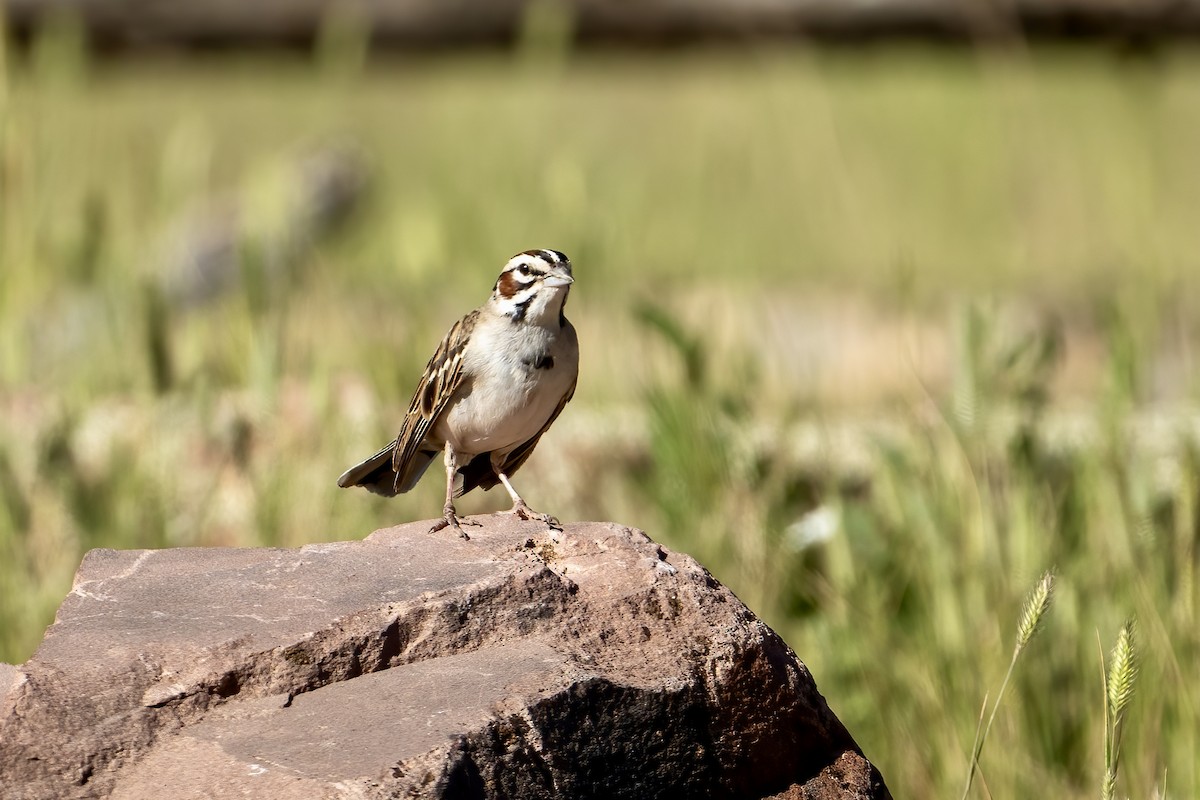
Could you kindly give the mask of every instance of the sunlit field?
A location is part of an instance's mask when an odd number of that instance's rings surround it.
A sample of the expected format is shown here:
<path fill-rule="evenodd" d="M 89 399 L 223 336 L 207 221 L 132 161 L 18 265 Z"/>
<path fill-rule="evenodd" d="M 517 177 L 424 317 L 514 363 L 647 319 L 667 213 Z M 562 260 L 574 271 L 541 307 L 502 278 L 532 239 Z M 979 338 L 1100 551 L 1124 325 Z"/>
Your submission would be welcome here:
<path fill-rule="evenodd" d="M 1116 797 L 1200 797 L 1200 411 L 1196 370 L 1200 340 L 1200 56 L 1187 51 L 835 49 L 691 50 L 659 55 L 528 48 L 457 55 L 366 57 L 354 41 L 329 36 L 312 56 L 89 59 L 67 31 L 41 38 L 0 71 L 0 659 L 19 663 L 31 655 L 89 547 L 279 546 L 362 537 L 378 527 L 439 514 L 442 487 L 435 477 L 394 502 L 335 488 L 338 473 L 394 436 L 421 367 L 452 320 L 484 300 L 507 257 L 527 247 L 557 247 L 572 256 L 577 279 L 567 311 L 581 332 L 582 373 L 576 398 L 516 480 L 530 504 L 566 519 L 616 519 L 697 557 L 788 640 L 897 797 L 960 797 L 984 700 L 995 701 L 1016 642 L 1023 600 L 1047 570 L 1057 575 L 1053 599 L 1016 664 L 981 755 L 971 797 L 1101 797 L 1105 773 L 1105 663 L 1131 617 L 1137 672 L 1123 717 Z M 471 513 L 508 507 L 501 492 L 465 498 Z"/>

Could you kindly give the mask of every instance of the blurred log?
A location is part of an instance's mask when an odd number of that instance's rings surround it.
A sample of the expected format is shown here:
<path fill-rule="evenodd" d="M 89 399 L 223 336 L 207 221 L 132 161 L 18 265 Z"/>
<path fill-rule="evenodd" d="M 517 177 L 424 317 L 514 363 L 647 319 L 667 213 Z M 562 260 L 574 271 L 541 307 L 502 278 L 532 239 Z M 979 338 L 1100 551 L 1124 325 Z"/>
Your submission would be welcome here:
<path fill-rule="evenodd" d="M 954 39 L 993 39 L 1014 36 L 1145 38 L 1191 36 L 1200 33 L 1200 0 L 1012 0 L 1005 2 L 946 0 L 592 0 L 349 0 L 333 3 L 323 0 L 264 0 L 254 3 L 220 0 L 198 3 L 126 0 L 0 0 L 11 28 L 21 37 L 37 29 L 45 17 L 65 12 L 78 16 L 95 43 L 114 47 L 163 46 L 307 45 L 313 40 L 332 10 L 360 19 L 380 45 L 435 46 L 510 41 L 523 30 L 531 8 L 565 7 L 577 40 L 656 43 L 701 39 L 728 39 L 799 35 L 835 39 L 914 36 Z"/>

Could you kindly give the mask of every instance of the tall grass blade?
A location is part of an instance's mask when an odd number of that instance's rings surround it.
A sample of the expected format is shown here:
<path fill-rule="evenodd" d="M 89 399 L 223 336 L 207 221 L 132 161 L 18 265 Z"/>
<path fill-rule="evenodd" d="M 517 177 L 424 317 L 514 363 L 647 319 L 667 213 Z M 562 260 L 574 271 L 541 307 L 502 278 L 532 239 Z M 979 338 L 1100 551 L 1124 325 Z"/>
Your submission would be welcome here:
<path fill-rule="evenodd" d="M 1046 614 L 1051 606 L 1055 579 L 1053 573 L 1046 572 L 1028 596 L 1023 606 L 1012 657 L 990 713 L 981 733 L 977 730 L 966 782 L 961 797 L 965 800 L 968 796 L 979 767 L 979 759 L 1012 676 L 1018 659 L 1025 648 L 1038 631 Z"/>
<path fill-rule="evenodd" d="M 1101 791 L 1102 800 L 1114 800 L 1120 757 L 1121 738 L 1126 709 L 1133 696 L 1138 670 L 1135 634 L 1135 619 L 1129 618 L 1119 631 L 1117 641 L 1109 655 L 1107 672 L 1103 672 L 1105 693 L 1105 761 L 1104 776 Z"/>

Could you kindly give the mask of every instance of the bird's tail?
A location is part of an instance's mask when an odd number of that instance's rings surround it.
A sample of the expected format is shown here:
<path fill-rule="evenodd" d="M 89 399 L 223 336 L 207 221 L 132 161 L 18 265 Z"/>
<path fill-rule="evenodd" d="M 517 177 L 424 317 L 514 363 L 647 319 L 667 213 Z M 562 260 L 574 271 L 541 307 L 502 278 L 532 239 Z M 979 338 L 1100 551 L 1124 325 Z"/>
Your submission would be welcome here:
<path fill-rule="evenodd" d="M 392 442 L 365 460 L 345 471 L 338 479 L 338 486 L 343 488 L 361 486 L 374 493 L 386 496 L 395 496 L 398 492 L 395 483 L 396 474 L 391 467 L 396 442 Z"/>
<path fill-rule="evenodd" d="M 486 491 L 500 483 L 492 465 L 490 453 L 483 453 L 476 456 L 468 463 L 458 469 L 458 478 L 455 488 L 455 496 L 460 496 L 478 487 L 482 487 Z"/>
<path fill-rule="evenodd" d="M 393 467 L 393 460 L 396 443 L 392 442 L 365 460 L 347 470 L 338 479 L 338 486 L 343 488 L 360 486 L 373 493 L 389 497 L 412 490 L 436 455 L 437 451 L 418 450 L 399 477 Z"/>

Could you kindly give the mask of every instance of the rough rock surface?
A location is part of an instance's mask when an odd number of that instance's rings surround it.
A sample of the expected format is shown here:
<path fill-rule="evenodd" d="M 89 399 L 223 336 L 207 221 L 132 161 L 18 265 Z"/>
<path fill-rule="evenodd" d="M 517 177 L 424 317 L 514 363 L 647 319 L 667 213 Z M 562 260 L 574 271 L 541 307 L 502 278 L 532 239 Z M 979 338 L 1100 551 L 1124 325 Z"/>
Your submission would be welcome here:
<path fill-rule="evenodd" d="M 39 651 L 20 668 L 0 667 L 0 785 L 6 798 L 546 798 L 888 798 L 883 781 L 820 696 L 807 670 L 780 639 L 690 557 L 663 549 L 640 532 L 609 523 L 573 523 L 560 533 L 504 516 L 479 517 L 469 540 L 428 532 L 428 521 L 379 531 L 364 540 L 284 549 L 189 549 L 89 552 Z"/>

